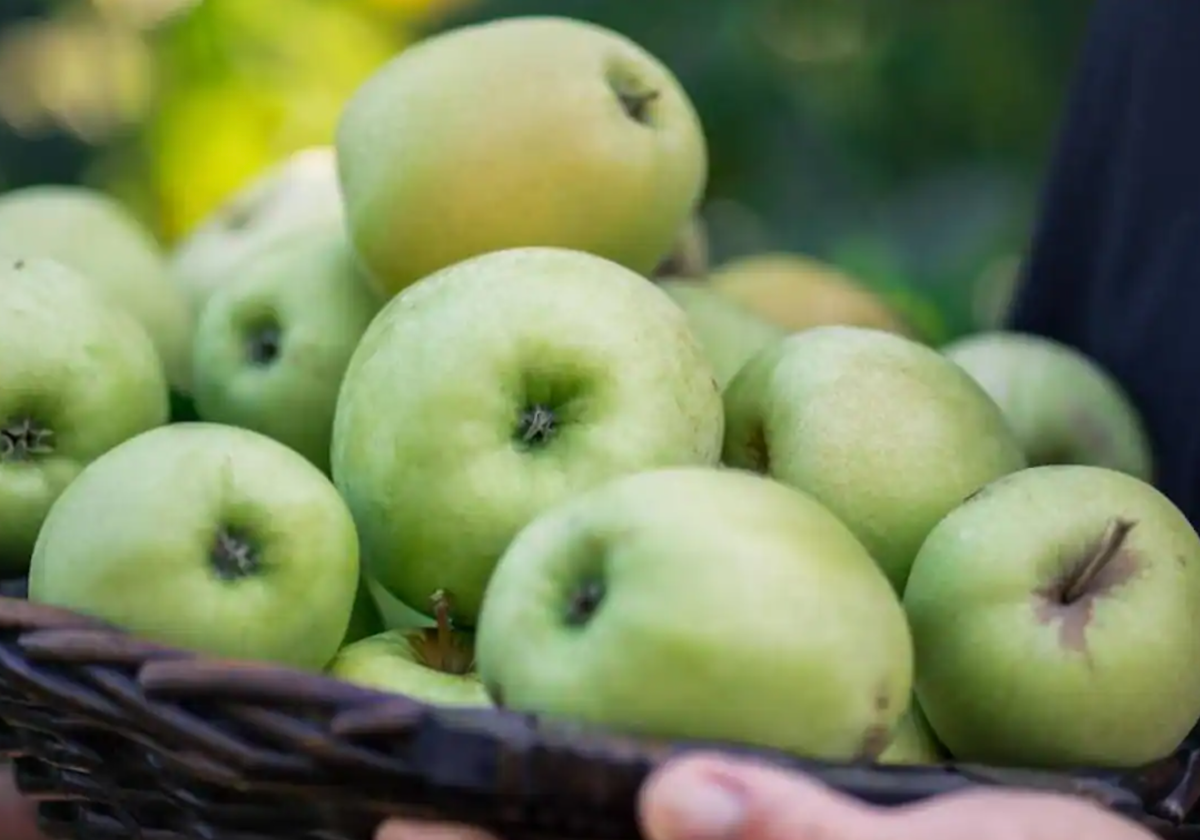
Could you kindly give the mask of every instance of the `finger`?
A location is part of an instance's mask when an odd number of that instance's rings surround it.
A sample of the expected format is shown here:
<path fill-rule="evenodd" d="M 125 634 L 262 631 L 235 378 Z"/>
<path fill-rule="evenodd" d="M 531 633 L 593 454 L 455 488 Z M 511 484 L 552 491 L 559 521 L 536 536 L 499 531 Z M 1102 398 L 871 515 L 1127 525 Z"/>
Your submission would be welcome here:
<path fill-rule="evenodd" d="M 653 840 L 962 840 L 1059 840 L 1076 835 L 1094 840 L 1152 840 L 1154 834 L 1082 800 L 1044 794 L 995 790 L 949 795 L 904 808 L 888 809 L 868 805 L 834 791 L 812 779 L 763 765 L 713 756 L 683 758 L 663 768 L 644 789 L 641 805 L 645 833 Z"/>
<path fill-rule="evenodd" d="M 1152 832 L 1086 800 L 1045 793 L 991 789 L 949 795 L 904 808 L 895 815 L 899 840 L 922 838 L 933 840 L 969 836 L 974 840 L 1059 840 L 1066 837 L 1085 837 L 1089 840 L 1157 840 Z"/>
<path fill-rule="evenodd" d="M 753 762 L 706 755 L 695 755 L 677 759 L 661 768 L 644 787 L 639 804 L 644 833 L 652 840 L 878 840 L 904 840 L 880 833 L 881 811 L 840 794 L 810 778 Z"/>
<path fill-rule="evenodd" d="M 451 823 L 413 821 L 407 820 L 389 820 L 382 825 L 376 833 L 375 840 L 498 840 L 493 835 L 478 828 Z"/>

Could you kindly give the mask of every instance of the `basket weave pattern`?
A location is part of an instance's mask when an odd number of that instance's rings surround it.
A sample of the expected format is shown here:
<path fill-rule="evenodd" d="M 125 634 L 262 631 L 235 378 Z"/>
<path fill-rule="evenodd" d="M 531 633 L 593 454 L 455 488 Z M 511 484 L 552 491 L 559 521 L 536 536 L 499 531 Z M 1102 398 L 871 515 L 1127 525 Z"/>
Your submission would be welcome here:
<path fill-rule="evenodd" d="M 51 837 L 103 840 L 369 840 L 380 821 L 390 815 L 456 819 L 491 828 L 509 840 L 624 840 L 638 837 L 635 810 L 637 789 L 658 763 L 683 750 L 705 746 L 630 739 L 491 709 L 447 709 L 271 666 L 219 661 L 147 643 L 91 619 L 13 598 L 0 597 L 0 752 L 13 758 L 21 790 L 39 800 L 42 827 Z M 1139 821 L 1166 838 L 1200 838 L 1200 823 L 1186 819 L 1200 797 L 1200 752 L 1185 750 L 1165 761 L 1130 773 L 1054 774 L 960 766 L 886 768 L 804 762 L 755 750 L 755 754 L 811 772 L 835 787 L 878 804 L 899 804 L 981 783 L 1034 787 L 1088 796 Z"/>

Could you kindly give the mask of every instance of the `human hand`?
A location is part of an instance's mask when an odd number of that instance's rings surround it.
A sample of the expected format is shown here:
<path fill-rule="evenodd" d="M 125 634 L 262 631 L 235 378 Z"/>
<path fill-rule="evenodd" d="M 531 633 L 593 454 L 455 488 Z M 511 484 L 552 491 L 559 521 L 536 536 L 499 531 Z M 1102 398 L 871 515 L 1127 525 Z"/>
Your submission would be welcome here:
<path fill-rule="evenodd" d="M 679 759 L 661 768 L 647 783 L 640 796 L 639 813 L 644 835 L 651 840 L 962 840 L 1054 840 L 1074 836 L 1097 840 L 1155 840 L 1151 832 L 1084 800 L 1066 796 L 1010 790 L 983 790 L 943 796 L 910 806 L 885 809 L 864 804 L 835 792 L 808 777 L 757 764 L 718 756 L 695 755 Z M 497 840 L 479 829 L 446 824 L 393 821 L 382 826 L 375 840 Z"/>

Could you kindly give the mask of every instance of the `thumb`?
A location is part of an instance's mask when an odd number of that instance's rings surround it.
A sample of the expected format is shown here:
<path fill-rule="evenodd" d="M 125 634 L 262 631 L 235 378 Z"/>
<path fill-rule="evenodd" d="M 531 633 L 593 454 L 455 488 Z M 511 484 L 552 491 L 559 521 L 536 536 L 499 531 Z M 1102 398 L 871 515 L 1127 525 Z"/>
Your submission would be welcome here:
<path fill-rule="evenodd" d="M 964 836 L 982 840 L 1058 840 L 1073 835 L 1095 840 L 1153 840 L 1153 833 L 1081 799 L 1022 791 L 983 790 L 943 796 L 903 808 L 880 808 L 836 792 L 809 777 L 752 762 L 716 756 L 697 755 L 674 760 L 655 774 L 644 788 L 639 805 L 645 835 L 651 840 L 961 840 Z"/>
<path fill-rule="evenodd" d="M 836 792 L 809 777 L 746 760 L 698 754 L 673 760 L 656 772 L 642 789 L 639 805 L 644 834 L 651 840 L 843 840 L 873 840 L 885 837 L 877 831 L 884 812 Z M 902 840 L 895 833 L 887 835 L 888 840 Z"/>

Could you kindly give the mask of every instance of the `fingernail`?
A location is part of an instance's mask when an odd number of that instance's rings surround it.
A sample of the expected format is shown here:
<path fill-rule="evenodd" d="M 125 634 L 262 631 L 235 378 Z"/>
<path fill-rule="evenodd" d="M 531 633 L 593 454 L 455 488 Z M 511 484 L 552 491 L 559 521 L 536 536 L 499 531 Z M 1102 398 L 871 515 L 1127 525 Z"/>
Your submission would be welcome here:
<path fill-rule="evenodd" d="M 737 837 L 745 819 L 746 807 L 741 792 L 714 779 L 694 777 L 690 779 L 680 779 L 677 784 L 665 785 L 660 789 L 658 805 L 663 817 L 664 840 L 730 840 Z"/>

